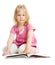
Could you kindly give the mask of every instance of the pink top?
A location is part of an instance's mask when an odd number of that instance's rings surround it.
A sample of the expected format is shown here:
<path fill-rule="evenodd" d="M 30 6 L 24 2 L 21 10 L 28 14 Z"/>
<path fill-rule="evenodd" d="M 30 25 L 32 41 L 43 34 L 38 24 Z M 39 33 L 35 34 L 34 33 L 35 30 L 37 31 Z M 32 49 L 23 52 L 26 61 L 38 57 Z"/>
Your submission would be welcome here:
<path fill-rule="evenodd" d="M 35 30 L 31 24 L 27 24 L 29 25 L 24 26 L 24 29 L 22 33 L 20 35 L 19 33 L 19 29 L 17 25 L 14 25 L 11 29 L 10 33 L 16 34 L 16 37 L 14 41 L 12 42 L 14 43 L 18 46 L 22 45 L 22 44 L 26 43 L 27 39 L 27 34 L 29 30 L 31 30 L 35 31 Z M 32 41 L 31 45 L 34 47 L 36 47 L 36 45 L 37 41 L 33 33 Z"/>

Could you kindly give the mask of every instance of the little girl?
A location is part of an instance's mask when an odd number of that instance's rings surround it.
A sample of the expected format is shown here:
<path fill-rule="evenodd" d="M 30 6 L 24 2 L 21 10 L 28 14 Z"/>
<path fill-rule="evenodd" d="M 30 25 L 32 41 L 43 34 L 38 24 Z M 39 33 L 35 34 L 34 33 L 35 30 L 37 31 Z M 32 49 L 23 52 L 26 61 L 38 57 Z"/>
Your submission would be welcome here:
<path fill-rule="evenodd" d="M 10 54 L 19 52 L 17 53 L 23 53 L 27 54 L 32 53 L 36 53 L 37 49 L 37 45 L 36 47 L 37 43 L 36 45 L 37 41 L 33 33 L 34 30 L 35 32 L 35 30 L 31 24 L 29 24 L 29 17 L 26 7 L 23 5 L 18 5 L 15 10 L 14 15 L 15 24 L 11 29 L 9 37 L 6 48 L 5 49 L 3 53 L 3 55 L 7 55 L 9 53 Z M 15 34 L 16 36 L 15 41 L 14 38 Z"/>

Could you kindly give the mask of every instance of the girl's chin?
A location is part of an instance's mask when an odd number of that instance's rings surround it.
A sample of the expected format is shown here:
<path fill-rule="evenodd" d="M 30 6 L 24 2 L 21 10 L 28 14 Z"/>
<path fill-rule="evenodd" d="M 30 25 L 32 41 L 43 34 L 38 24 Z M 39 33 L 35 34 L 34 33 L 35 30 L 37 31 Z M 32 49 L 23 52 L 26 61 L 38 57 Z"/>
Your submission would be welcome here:
<path fill-rule="evenodd" d="M 19 22 L 19 24 L 24 24 L 24 22 Z"/>
<path fill-rule="evenodd" d="M 24 21 L 20 21 L 20 23 L 24 23 Z"/>

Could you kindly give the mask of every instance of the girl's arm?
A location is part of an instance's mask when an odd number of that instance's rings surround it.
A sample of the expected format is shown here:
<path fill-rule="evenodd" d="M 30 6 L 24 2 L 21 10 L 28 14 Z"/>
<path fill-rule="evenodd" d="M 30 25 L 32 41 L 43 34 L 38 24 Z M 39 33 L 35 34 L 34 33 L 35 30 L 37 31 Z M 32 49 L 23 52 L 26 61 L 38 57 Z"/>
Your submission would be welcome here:
<path fill-rule="evenodd" d="M 5 50 L 2 55 L 4 56 L 5 55 L 9 53 L 11 53 L 10 50 L 11 45 L 14 39 L 14 34 L 10 33 L 7 43 L 7 46 Z"/>
<path fill-rule="evenodd" d="M 7 49 L 10 49 L 12 43 L 14 39 L 14 34 L 12 33 L 10 33 L 7 43 Z"/>
<path fill-rule="evenodd" d="M 26 47 L 24 51 L 24 53 L 30 53 L 31 44 L 33 35 L 33 30 L 29 30 L 27 36 L 27 42 Z"/>

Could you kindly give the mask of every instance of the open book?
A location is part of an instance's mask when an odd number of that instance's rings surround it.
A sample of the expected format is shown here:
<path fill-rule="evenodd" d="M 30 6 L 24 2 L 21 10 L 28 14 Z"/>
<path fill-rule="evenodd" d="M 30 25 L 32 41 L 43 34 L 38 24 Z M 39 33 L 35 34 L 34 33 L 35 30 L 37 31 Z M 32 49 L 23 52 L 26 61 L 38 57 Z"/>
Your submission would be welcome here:
<path fill-rule="evenodd" d="M 7 55 L 6 58 L 51 58 L 48 56 L 46 56 L 34 54 L 13 54 L 11 55 Z"/>

